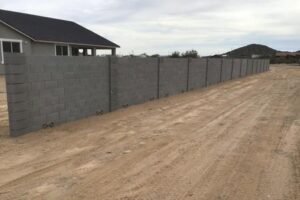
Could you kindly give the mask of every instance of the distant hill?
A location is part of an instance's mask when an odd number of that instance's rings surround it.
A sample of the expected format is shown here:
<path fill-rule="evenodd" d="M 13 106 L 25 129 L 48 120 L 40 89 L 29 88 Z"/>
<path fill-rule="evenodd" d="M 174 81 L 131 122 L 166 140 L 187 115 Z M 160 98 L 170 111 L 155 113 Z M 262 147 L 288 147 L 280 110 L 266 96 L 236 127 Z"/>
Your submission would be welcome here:
<path fill-rule="evenodd" d="M 262 57 L 274 57 L 277 51 L 277 50 L 271 48 L 267 46 L 258 44 L 252 44 L 245 46 L 231 51 L 224 54 L 225 55 L 229 56 L 227 57 L 242 58 L 250 58 L 254 55 L 256 55 Z"/>

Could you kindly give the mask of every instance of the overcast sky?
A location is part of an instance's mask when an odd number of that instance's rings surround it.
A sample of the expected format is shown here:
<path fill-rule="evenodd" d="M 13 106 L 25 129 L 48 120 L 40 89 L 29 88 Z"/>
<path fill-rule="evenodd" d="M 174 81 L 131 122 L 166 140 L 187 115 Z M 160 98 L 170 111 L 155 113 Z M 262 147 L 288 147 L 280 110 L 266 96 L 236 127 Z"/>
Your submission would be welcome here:
<path fill-rule="evenodd" d="M 198 51 L 200 55 L 207 55 L 227 52 L 235 48 L 252 43 L 264 44 L 279 50 L 300 50 L 300 0 L 186 0 L 67 0 L 53 0 L 49 1 L 35 0 L 0 0 L 0 8 L 3 9 L 23 12 L 74 21 L 111 40 L 121 46 L 117 53 L 123 54 L 127 54 L 131 53 L 138 54 L 142 53 L 167 55 L 174 51 L 183 51 L 194 49 Z"/>

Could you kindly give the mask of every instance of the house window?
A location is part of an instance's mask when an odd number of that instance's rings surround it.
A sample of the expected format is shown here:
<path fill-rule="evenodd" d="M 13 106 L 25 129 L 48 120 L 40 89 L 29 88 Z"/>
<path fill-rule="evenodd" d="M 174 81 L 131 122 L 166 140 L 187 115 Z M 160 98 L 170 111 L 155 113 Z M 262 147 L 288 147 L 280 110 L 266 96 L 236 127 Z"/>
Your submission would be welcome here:
<path fill-rule="evenodd" d="M 92 56 L 92 49 L 87 49 L 87 56 Z"/>
<path fill-rule="evenodd" d="M 15 42 L 3 41 L 3 51 L 6 53 L 21 53 L 21 46 L 20 42 Z"/>
<path fill-rule="evenodd" d="M 56 56 L 68 56 L 68 46 L 66 46 L 56 45 Z"/>

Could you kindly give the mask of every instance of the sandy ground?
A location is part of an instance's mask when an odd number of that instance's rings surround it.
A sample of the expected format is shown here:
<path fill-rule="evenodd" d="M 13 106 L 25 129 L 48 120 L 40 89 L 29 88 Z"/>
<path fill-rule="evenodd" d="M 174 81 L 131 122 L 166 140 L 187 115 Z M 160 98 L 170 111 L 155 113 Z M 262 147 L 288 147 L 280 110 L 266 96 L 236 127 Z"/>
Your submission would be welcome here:
<path fill-rule="evenodd" d="M 11 138 L 2 135 L 0 139 L 0 200 L 13 199 L 64 199 L 139 200 L 144 199 L 151 200 L 180 200 L 184 199 L 205 200 L 300 200 L 300 67 L 283 65 L 272 67 L 270 72 L 232 81 L 207 88 L 127 108 L 99 117 L 94 117 L 62 125 L 53 129 L 44 130 L 16 138 Z"/>
<path fill-rule="evenodd" d="M 9 134 L 8 129 L 8 122 L 7 105 L 6 94 L 5 79 L 3 75 L 0 75 L 0 140 L 1 140 L 3 136 L 7 136 Z"/>

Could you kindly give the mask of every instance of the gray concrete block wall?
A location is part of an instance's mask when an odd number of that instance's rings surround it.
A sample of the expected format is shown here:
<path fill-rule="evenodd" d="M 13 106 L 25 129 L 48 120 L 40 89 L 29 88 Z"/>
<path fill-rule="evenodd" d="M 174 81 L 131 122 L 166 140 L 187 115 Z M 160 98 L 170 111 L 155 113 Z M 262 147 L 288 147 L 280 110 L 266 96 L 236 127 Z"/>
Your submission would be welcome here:
<path fill-rule="evenodd" d="M 256 63 L 254 71 L 254 74 L 258 74 L 259 73 L 259 69 L 260 65 L 259 67 L 260 63 L 260 59 L 258 59 L 257 58 Z"/>
<path fill-rule="evenodd" d="M 261 63 L 261 59 L 258 59 L 257 64 L 256 72 L 257 74 L 260 73 Z"/>
<path fill-rule="evenodd" d="M 181 93 L 187 91 L 188 69 L 188 59 L 180 58 L 160 58 L 159 67 L 160 71 L 159 72 L 159 97 L 164 97 L 173 95 Z"/>
<path fill-rule="evenodd" d="M 190 59 L 189 62 L 189 81 L 188 85 L 189 90 L 193 90 L 194 89 L 204 87 L 206 86 L 206 79 L 207 65 L 208 59 L 203 59 L 199 58 L 201 59 Z"/>
<path fill-rule="evenodd" d="M 5 55 L 5 70 L 10 128 L 10 132 L 11 136 L 18 136 L 41 128 L 52 123 L 57 124 L 111 111 L 124 106 L 142 103 L 151 99 L 173 95 L 189 90 L 218 83 L 222 80 L 228 80 L 232 77 L 245 76 L 248 70 L 249 75 L 253 65 L 252 60 L 224 59 L 202 59 L 140 58 L 117 58 L 79 57 L 47 57 L 16 55 Z M 265 65 L 265 70 L 269 69 L 269 60 L 261 60 L 261 66 Z"/>
<path fill-rule="evenodd" d="M 16 54 L 12 57 L 8 55 L 5 55 L 5 58 L 9 66 L 5 65 L 6 85 L 7 96 L 10 133 L 11 136 L 17 136 L 24 133 L 32 131 L 29 125 L 30 116 L 29 101 L 28 95 L 29 89 L 27 81 L 28 80 L 26 71 L 28 67 L 25 63 L 25 56 Z"/>
<path fill-rule="evenodd" d="M 240 76 L 243 77 L 247 75 L 247 70 L 248 60 L 246 59 L 241 59 L 241 69 Z"/>
<path fill-rule="evenodd" d="M 264 69 L 265 72 L 269 70 L 269 60 L 265 60 L 265 64 Z"/>
<path fill-rule="evenodd" d="M 221 80 L 223 82 L 229 80 L 233 79 L 232 78 L 233 63 L 233 59 L 223 59 L 222 62 L 222 66 L 221 73 L 222 71 Z"/>
<path fill-rule="evenodd" d="M 214 58 L 208 60 L 207 77 L 207 85 L 212 85 L 220 82 L 221 80 L 221 73 L 222 63 L 222 59 Z"/>
<path fill-rule="evenodd" d="M 240 59 L 233 59 L 233 64 L 232 75 L 232 79 L 239 78 L 241 76 L 241 72 L 242 60 Z"/>
<path fill-rule="evenodd" d="M 4 75 L 4 65 L 0 64 L 0 75 Z"/>
<path fill-rule="evenodd" d="M 253 60 L 251 59 L 247 59 L 247 70 L 246 75 L 251 75 L 253 72 Z"/>
<path fill-rule="evenodd" d="M 267 69 L 269 64 L 268 65 L 268 61 L 267 58 L 264 62 L 264 68 L 263 66 L 264 70 L 263 71 L 265 72 L 269 70 Z"/>
<path fill-rule="evenodd" d="M 111 72 L 112 82 L 111 80 L 112 100 L 111 104 L 113 110 L 123 107 L 123 106 L 132 105 L 145 102 L 157 98 L 158 86 L 158 58 L 113 58 L 111 64 Z"/>
<path fill-rule="evenodd" d="M 253 74 L 257 74 L 258 72 L 259 65 L 259 61 L 260 60 L 257 59 L 253 60 Z"/>
<path fill-rule="evenodd" d="M 94 58 L 88 57 L 84 58 L 58 57 L 29 57 L 19 56 L 21 57 L 11 56 L 12 60 L 9 56 L 5 58 L 8 64 L 5 69 L 9 103 L 8 101 L 10 124 L 10 131 L 12 136 L 16 136 L 21 134 L 40 129 L 44 126 L 52 123 L 56 124 L 77 119 L 96 114 L 97 112 L 102 113 L 109 111 L 109 99 L 108 58 Z M 12 64 L 19 59 L 23 59 L 23 64 Z"/>
<path fill-rule="evenodd" d="M 260 59 L 259 62 L 259 67 L 258 72 L 261 73 L 262 73 L 263 65 L 264 60 Z"/>
<path fill-rule="evenodd" d="M 97 112 L 104 113 L 109 111 L 109 77 L 108 70 L 109 62 L 108 58 L 98 58 L 86 57 L 82 58 L 60 57 L 36 57 L 28 57 L 28 63 L 30 71 L 29 80 L 30 87 L 31 105 L 37 111 L 35 117 L 42 119 L 43 123 L 40 120 L 32 122 L 32 126 L 36 129 L 40 127 L 43 124 L 48 124 L 52 122 L 57 123 L 73 120 L 96 114 Z"/>

